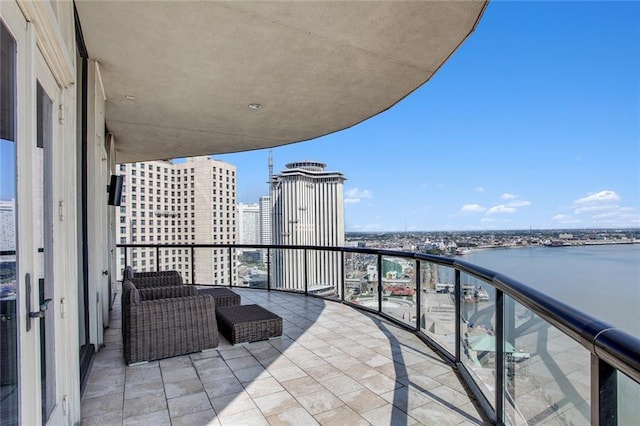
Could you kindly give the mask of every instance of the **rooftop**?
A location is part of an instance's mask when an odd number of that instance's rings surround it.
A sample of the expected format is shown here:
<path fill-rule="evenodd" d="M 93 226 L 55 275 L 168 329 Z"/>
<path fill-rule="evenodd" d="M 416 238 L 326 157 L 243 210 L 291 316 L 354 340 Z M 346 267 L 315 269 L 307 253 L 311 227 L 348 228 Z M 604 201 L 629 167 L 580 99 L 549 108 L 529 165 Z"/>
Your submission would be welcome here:
<path fill-rule="evenodd" d="M 221 336 L 221 344 L 214 350 L 131 366 L 126 365 L 123 358 L 120 324 L 120 288 L 117 293 L 109 329 L 105 330 L 105 347 L 97 353 L 82 399 L 82 425 L 181 424 L 277 424 L 420 424 L 436 422 L 443 425 L 482 424 L 482 418 L 448 361 L 442 359 L 413 334 L 378 317 L 339 303 L 289 293 L 233 288 L 242 297 L 242 304 L 258 304 L 283 317 L 283 337 L 266 341 L 232 346 Z"/>

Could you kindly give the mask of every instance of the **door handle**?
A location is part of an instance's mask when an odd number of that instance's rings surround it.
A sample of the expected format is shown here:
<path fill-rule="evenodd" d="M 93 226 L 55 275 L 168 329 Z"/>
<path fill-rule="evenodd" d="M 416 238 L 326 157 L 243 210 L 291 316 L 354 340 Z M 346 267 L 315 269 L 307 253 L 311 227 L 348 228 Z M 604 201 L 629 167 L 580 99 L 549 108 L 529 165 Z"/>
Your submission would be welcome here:
<path fill-rule="evenodd" d="M 29 312 L 29 317 L 32 318 L 42 318 L 44 317 L 47 310 L 48 310 L 48 306 L 52 299 L 45 299 L 43 303 L 43 304 L 40 305 L 39 311 L 31 312 Z"/>
<path fill-rule="evenodd" d="M 39 306 L 39 311 L 31 312 L 31 277 L 28 272 L 25 276 L 26 303 L 27 318 L 26 327 L 26 331 L 29 332 L 32 327 L 32 319 L 44 317 L 49 304 L 52 299 L 45 299 L 43 303 Z"/>

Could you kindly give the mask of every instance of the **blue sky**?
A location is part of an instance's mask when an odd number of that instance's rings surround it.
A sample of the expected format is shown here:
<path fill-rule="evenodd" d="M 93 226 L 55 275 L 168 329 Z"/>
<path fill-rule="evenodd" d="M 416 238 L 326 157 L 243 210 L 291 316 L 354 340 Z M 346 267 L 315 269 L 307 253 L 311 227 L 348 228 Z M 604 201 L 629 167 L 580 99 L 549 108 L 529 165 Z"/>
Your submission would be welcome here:
<path fill-rule="evenodd" d="M 427 84 L 387 111 L 352 128 L 308 142 L 274 148 L 274 171 L 279 173 L 287 162 L 308 159 L 326 162 L 329 169 L 342 172 L 348 179 L 345 183 L 345 219 L 347 231 L 529 229 L 640 227 L 640 2 L 517 2 L 495 1 L 490 3 L 476 31 Z M 267 192 L 267 150 L 215 156 L 238 167 L 238 202 L 252 203 Z M 3 175 L 14 173 L 6 164 L 0 168 Z M 0 188 L 0 199 L 10 195 Z"/>
<path fill-rule="evenodd" d="M 273 149 L 275 173 L 283 169 L 286 162 L 308 159 L 327 162 L 329 169 L 343 172 L 348 179 L 345 183 L 345 219 L 347 231 L 530 229 L 640 227 L 640 2 L 509 2 L 495 1 L 490 3 L 476 31 L 428 83 L 391 109 L 353 128 L 308 142 Z M 268 150 L 223 155 L 215 157 L 238 166 L 238 202 L 253 203 L 266 192 Z"/>

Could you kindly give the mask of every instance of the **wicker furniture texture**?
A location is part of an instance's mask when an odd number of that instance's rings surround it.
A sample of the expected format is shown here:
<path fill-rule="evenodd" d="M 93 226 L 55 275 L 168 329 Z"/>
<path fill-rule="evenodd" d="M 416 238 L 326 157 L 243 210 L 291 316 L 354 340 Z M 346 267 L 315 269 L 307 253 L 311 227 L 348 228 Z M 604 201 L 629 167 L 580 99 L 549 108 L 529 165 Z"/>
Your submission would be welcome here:
<path fill-rule="evenodd" d="M 236 306 L 241 304 L 241 296 L 226 288 L 201 288 L 198 290 L 198 294 L 205 294 L 210 295 L 214 298 L 215 302 L 216 308 L 231 306 Z"/>
<path fill-rule="evenodd" d="M 180 286 L 184 284 L 183 280 L 179 272 L 175 270 L 147 272 L 134 272 L 131 266 L 127 266 L 124 271 L 123 277 L 123 281 L 129 280 L 133 282 L 137 289 L 155 287 L 176 286 Z"/>
<path fill-rule="evenodd" d="M 125 360 L 128 364 L 165 358 L 200 351 L 217 347 L 219 342 L 214 299 L 207 295 L 196 295 L 197 290 L 193 287 L 185 286 L 171 289 L 157 288 L 138 290 L 132 282 L 128 280 L 123 283 L 122 302 L 122 324 L 123 346 Z"/>
<path fill-rule="evenodd" d="M 181 275 L 176 271 L 172 271 L 176 273 L 169 275 L 169 274 L 153 276 L 146 276 L 140 277 L 136 276 L 130 280 L 140 289 L 145 288 L 157 287 L 176 286 L 181 286 L 184 284 Z"/>
<path fill-rule="evenodd" d="M 184 286 L 169 286 L 151 287 L 138 289 L 141 301 L 169 298 L 192 296 L 198 296 L 198 291 L 195 287 L 183 285 Z"/>
<path fill-rule="evenodd" d="M 232 344 L 264 340 L 282 335 L 282 318 L 275 314 L 257 305 L 243 305 L 239 306 L 220 307 L 216 311 L 216 316 L 220 333 Z"/>

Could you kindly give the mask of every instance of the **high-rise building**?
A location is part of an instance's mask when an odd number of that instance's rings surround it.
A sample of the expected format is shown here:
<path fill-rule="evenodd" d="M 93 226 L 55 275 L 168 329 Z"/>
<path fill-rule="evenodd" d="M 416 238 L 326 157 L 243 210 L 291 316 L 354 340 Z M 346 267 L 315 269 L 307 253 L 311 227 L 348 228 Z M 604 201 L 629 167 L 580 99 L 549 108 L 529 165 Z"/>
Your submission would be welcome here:
<path fill-rule="evenodd" d="M 13 251 L 16 249 L 15 242 L 15 199 L 9 200 L 0 200 L 0 251 Z"/>
<path fill-rule="evenodd" d="M 302 161 L 287 164 L 285 169 L 278 175 L 273 175 L 271 185 L 272 215 L 272 239 L 274 244 L 321 246 L 344 246 L 344 217 L 343 188 L 344 176 L 341 172 L 325 171 L 326 164 L 312 161 Z M 342 275 L 342 265 L 338 254 L 328 251 L 309 251 L 306 256 L 302 250 L 289 250 L 285 251 L 273 250 L 273 286 L 284 288 L 299 288 L 300 283 L 306 282 L 310 291 L 326 289 L 330 287 L 337 289 Z"/>
<path fill-rule="evenodd" d="M 237 240 L 239 244 L 260 244 L 260 208 L 259 204 L 244 204 L 240 203 L 237 208 L 238 240 Z"/>
<path fill-rule="evenodd" d="M 169 161 L 151 161 L 138 163 L 120 164 L 120 171 L 125 177 L 122 200 L 117 219 L 117 239 L 120 243 L 147 244 L 230 244 L 236 243 L 236 167 L 208 157 L 194 157 L 180 163 Z M 230 284 L 228 264 L 235 264 L 235 252 L 225 248 L 200 248 L 196 249 L 186 248 L 135 248 L 128 252 L 128 262 L 136 271 L 179 270 L 186 281 L 202 284 Z M 122 249 L 117 259 L 119 271 L 125 267 L 124 252 Z M 235 276 L 235 267 L 230 276 Z"/>
<path fill-rule="evenodd" d="M 272 244 L 272 216 L 271 195 L 261 196 L 259 201 L 260 211 L 260 244 L 264 244 L 267 245 Z M 261 254 L 261 258 L 262 262 L 267 262 L 267 251 L 262 249 Z"/>

